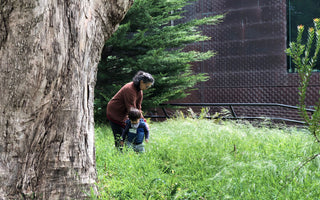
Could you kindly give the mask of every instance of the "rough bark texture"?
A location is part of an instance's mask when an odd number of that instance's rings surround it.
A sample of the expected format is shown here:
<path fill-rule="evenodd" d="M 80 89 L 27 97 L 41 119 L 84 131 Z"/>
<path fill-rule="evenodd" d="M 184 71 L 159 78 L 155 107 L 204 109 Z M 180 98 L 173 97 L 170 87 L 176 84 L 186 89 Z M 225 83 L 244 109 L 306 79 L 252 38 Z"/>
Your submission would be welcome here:
<path fill-rule="evenodd" d="M 90 192 L 96 180 L 94 138 L 93 101 L 94 88 L 98 63 L 105 40 L 109 38 L 132 4 L 133 0 L 22 0 L 18 1 L 0 0 L 0 145 L 0 199 L 82 199 L 86 197 L 85 192 Z"/>

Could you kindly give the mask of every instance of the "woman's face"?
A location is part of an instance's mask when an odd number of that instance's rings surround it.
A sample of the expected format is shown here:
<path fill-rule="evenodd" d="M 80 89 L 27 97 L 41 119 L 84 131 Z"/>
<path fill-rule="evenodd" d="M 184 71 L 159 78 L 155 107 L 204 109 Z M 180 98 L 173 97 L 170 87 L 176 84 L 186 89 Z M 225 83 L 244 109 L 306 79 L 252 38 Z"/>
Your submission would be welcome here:
<path fill-rule="evenodd" d="M 144 83 L 141 79 L 140 84 L 140 88 L 141 90 L 145 90 L 151 87 L 152 85 L 152 83 L 150 82 Z"/>

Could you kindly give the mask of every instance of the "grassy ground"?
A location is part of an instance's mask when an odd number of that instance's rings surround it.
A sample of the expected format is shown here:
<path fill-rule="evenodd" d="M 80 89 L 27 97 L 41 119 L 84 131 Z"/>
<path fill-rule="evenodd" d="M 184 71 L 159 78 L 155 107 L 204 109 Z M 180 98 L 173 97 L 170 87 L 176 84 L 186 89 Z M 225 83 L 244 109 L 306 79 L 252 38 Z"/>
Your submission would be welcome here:
<path fill-rule="evenodd" d="M 99 197 L 91 198 L 104 199 L 245 199 L 320 199 L 320 159 L 316 159 L 306 165 L 295 175 L 293 173 L 302 161 L 320 151 L 319 145 L 314 143 L 312 136 L 306 131 L 289 128 L 268 128 L 264 126 L 258 128 L 245 123 L 224 122 L 217 124 L 209 120 L 176 119 L 163 122 L 150 123 L 150 141 L 145 147 L 147 152 L 141 155 L 129 150 L 121 153 L 114 148 L 113 138 L 110 127 L 104 126 L 96 127 L 96 155 L 98 178 Z"/>

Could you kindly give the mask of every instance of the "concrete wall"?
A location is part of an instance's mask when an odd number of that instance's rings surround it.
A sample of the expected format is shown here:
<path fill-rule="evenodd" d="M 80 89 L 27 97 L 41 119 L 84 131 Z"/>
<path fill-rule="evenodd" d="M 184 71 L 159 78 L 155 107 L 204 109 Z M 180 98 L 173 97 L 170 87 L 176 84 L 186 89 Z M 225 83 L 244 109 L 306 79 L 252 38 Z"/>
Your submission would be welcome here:
<path fill-rule="evenodd" d="M 280 103 L 294 106 L 298 104 L 298 77 L 296 73 L 287 73 L 287 57 L 284 51 L 287 47 L 286 12 L 286 0 L 199 0 L 187 7 L 186 19 L 198 18 L 226 13 L 224 21 L 218 25 L 201 27 L 204 34 L 213 38 L 209 41 L 189 46 L 188 48 L 204 51 L 213 50 L 217 52 L 216 56 L 209 60 L 204 62 L 195 64 L 193 69 L 197 72 L 207 72 L 210 76 L 210 80 L 204 83 L 198 85 L 199 90 L 195 91 L 187 98 L 178 102 L 233 103 Z M 281 117 L 290 117 L 299 118 L 296 113 L 290 111 L 265 108 L 255 109 L 246 108 L 236 108 L 239 114 L 248 115 L 281 115 Z M 319 73 L 313 73 L 308 93 L 307 105 L 312 106 L 318 101 L 320 88 Z"/>

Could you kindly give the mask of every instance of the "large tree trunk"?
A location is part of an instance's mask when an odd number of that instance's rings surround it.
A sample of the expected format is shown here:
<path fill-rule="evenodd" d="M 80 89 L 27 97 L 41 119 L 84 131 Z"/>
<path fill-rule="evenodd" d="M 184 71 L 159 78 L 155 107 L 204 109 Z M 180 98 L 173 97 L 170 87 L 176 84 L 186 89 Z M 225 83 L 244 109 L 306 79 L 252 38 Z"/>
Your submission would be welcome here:
<path fill-rule="evenodd" d="M 101 51 L 105 41 L 114 31 L 134 0 L 0 0 L 0 149 L 0 199 L 81 199 L 86 197 L 85 192 L 90 193 L 90 188 L 94 188 L 96 178 L 95 161 L 93 108 L 95 78 Z"/>

